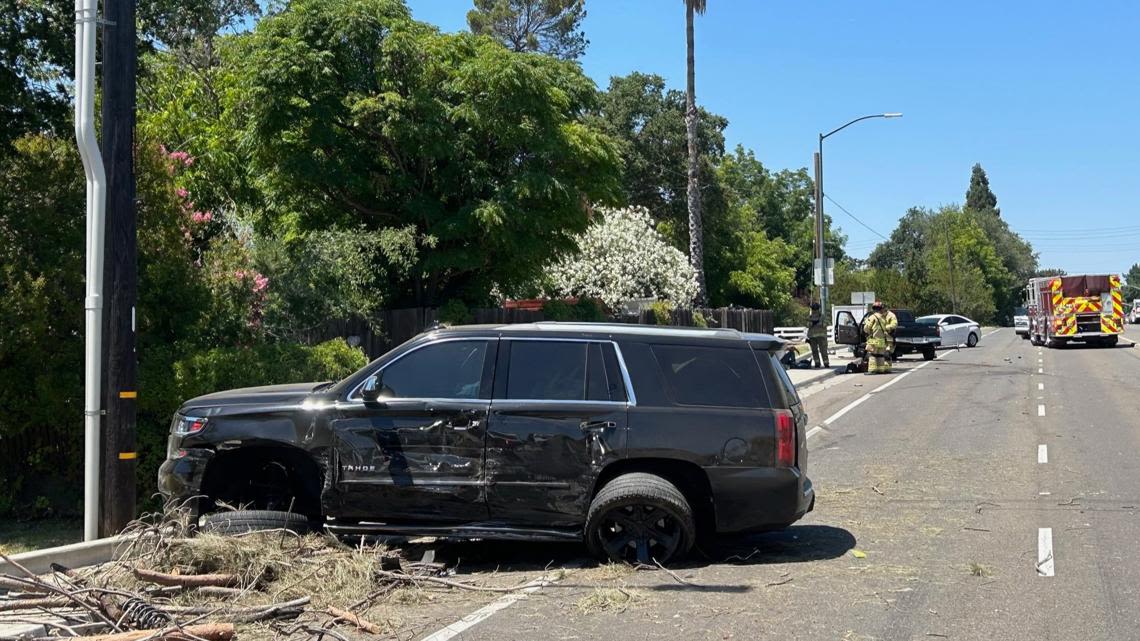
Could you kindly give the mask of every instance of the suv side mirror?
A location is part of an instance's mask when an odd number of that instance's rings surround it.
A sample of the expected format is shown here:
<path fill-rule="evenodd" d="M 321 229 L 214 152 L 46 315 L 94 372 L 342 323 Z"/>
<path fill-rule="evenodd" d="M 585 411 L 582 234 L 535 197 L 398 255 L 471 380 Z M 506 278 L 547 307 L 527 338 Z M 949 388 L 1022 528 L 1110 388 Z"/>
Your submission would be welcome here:
<path fill-rule="evenodd" d="M 379 401 L 382 389 L 382 381 L 381 374 L 374 374 L 366 379 L 361 389 L 361 397 L 367 403 L 375 403 Z"/>

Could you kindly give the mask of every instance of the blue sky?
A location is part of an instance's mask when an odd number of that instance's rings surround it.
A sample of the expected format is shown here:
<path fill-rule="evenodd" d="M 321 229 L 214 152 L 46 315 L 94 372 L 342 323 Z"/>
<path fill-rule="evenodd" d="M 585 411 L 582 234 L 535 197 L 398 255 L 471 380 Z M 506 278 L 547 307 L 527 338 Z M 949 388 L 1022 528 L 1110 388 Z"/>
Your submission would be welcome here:
<path fill-rule="evenodd" d="M 829 195 L 873 229 L 887 236 L 909 205 L 935 206 L 963 201 L 972 164 L 980 161 L 987 171 L 1004 218 L 1040 251 L 1042 265 L 1070 271 L 1123 271 L 1140 259 L 1140 221 L 1135 214 L 1140 195 L 1140 82 L 1140 3 L 1120 1 L 1082 3 L 1058 1 L 942 2 L 907 0 L 817 0 L 810 2 L 739 0 L 709 0 L 708 11 L 697 23 L 697 97 L 703 106 L 730 119 L 726 144 L 750 147 L 769 168 L 810 167 L 817 134 L 863 114 L 899 111 L 904 118 L 862 122 L 826 140 L 825 186 Z M 685 86 L 684 10 L 681 0 L 587 0 L 586 34 L 592 43 L 582 61 L 584 70 L 603 88 L 611 77 L 637 70 L 661 74 L 673 88 Z M 415 17 L 449 31 L 465 29 L 470 0 L 408 0 Z M 865 257 L 879 239 L 828 202 L 824 208 L 849 236 L 849 253 Z"/>

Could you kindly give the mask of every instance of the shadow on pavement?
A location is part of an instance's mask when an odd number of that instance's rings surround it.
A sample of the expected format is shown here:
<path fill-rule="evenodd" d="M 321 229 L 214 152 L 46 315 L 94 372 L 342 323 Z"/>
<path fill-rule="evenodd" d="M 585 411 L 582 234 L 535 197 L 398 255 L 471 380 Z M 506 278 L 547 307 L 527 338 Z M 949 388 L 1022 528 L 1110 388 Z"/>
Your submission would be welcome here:
<path fill-rule="evenodd" d="M 781 531 L 730 537 L 718 537 L 703 541 L 682 561 L 668 566 L 673 569 L 695 569 L 719 564 L 740 565 L 759 565 L 818 561 L 840 557 L 855 546 L 855 537 L 845 529 L 823 525 L 798 525 Z M 602 563 L 589 555 L 582 544 L 538 542 L 440 540 L 427 543 L 415 543 L 393 540 L 388 543 L 409 560 L 418 560 L 427 552 L 437 561 L 452 566 L 458 565 L 462 573 L 485 570 L 516 571 L 537 571 L 557 567 L 596 567 Z M 688 586 L 678 584 L 671 589 L 697 588 L 720 591 L 739 591 L 739 586 Z"/>
<path fill-rule="evenodd" d="M 855 546 L 856 542 L 854 535 L 842 528 L 824 525 L 802 525 L 789 527 L 781 531 L 734 537 L 720 537 L 705 544 L 695 555 L 703 553 L 707 560 L 702 564 L 757 565 L 808 562 L 837 558 L 845 554 Z"/>

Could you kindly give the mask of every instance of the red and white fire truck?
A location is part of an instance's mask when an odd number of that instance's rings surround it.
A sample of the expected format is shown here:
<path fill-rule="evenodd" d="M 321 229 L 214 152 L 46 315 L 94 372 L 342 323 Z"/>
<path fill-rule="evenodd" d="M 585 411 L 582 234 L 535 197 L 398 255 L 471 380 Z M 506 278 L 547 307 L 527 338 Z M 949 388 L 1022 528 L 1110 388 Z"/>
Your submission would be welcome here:
<path fill-rule="evenodd" d="M 1058 347 L 1070 341 L 1081 341 L 1092 345 L 1115 346 L 1125 324 L 1120 275 L 1113 274 L 1097 275 L 1087 274 L 1036 278 L 1030 280 L 1027 287 L 1027 305 L 1030 322 L 1030 339 L 1034 344 Z"/>

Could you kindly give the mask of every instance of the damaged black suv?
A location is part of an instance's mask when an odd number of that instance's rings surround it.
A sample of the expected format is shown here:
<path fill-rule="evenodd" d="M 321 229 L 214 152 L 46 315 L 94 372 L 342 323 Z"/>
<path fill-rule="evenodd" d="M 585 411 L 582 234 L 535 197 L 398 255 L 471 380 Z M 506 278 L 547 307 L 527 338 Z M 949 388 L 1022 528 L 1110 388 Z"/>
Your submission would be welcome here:
<path fill-rule="evenodd" d="M 158 486 L 167 498 L 188 501 L 207 525 L 211 519 L 260 527 L 310 525 L 338 534 L 429 535 L 467 538 L 584 541 L 593 553 L 618 560 L 663 562 L 688 552 L 699 532 L 738 533 L 783 528 L 813 508 L 814 492 L 806 475 L 805 414 L 792 384 L 776 358 L 784 343 L 773 336 L 733 331 L 645 327 L 635 325 L 539 323 L 530 325 L 472 326 L 433 329 L 402 345 L 338 383 L 278 385 L 221 392 L 186 401 L 176 414 Z M 249 511 L 216 512 L 221 504 L 244 507 Z"/>

